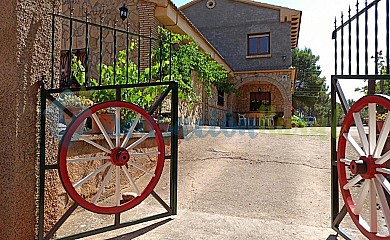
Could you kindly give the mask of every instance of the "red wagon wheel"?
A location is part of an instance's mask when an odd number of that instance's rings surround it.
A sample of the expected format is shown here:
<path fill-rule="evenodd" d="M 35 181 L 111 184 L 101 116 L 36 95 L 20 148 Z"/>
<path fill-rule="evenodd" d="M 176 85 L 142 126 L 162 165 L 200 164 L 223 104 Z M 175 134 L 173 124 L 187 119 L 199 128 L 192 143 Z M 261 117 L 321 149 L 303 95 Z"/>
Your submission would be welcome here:
<path fill-rule="evenodd" d="M 390 101 L 386 96 L 378 95 L 371 95 L 362 98 L 352 105 L 343 122 L 339 138 L 338 145 L 337 159 L 339 183 L 343 198 L 349 214 L 355 224 L 364 235 L 370 239 L 390 239 L 390 213 L 389 204 L 390 184 L 388 177 L 390 173 L 390 151 L 385 147 L 388 137 L 390 129 L 390 117 L 387 117 L 381 130 L 377 132 L 376 119 L 377 113 L 382 112 L 388 113 L 390 109 Z M 367 121 L 363 120 L 368 119 L 368 125 L 362 124 Z"/>
<path fill-rule="evenodd" d="M 120 213 L 132 208 L 142 202 L 152 191 L 159 180 L 163 168 L 165 155 L 163 138 L 158 126 L 151 116 L 143 109 L 133 104 L 119 101 L 114 101 L 97 104 L 85 110 L 70 124 L 61 141 L 58 161 L 60 178 L 66 191 L 74 201 L 84 208 L 97 213 L 110 214 Z M 102 133 L 98 136 L 92 136 L 81 135 L 78 131 L 79 127 L 89 117 L 93 118 Z M 114 132 L 107 132 L 96 113 L 109 110 L 116 113 L 111 120 L 115 127 Z M 140 120 L 145 120 L 152 127 L 152 131 L 142 134 L 135 142 L 132 138 L 135 134 L 135 129 Z M 77 151 L 80 143 L 97 151 L 92 154 L 84 155 L 71 154 L 71 152 Z M 121 134 L 121 119 L 126 111 L 126 116 L 133 116 L 130 127 Z M 133 192 L 134 198 L 127 201 L 121 199 L 122 194 L 129 191 Z M 142 151 L 136 147 L 143 143 L 147 140 L 152 142 L 147 149 Z"/>

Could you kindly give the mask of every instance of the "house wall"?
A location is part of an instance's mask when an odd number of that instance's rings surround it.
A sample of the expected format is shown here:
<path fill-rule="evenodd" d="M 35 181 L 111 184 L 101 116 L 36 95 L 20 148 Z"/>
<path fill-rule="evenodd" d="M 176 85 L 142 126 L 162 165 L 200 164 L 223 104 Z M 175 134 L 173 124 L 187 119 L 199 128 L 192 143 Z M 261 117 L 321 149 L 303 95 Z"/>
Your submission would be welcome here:
<path fill-rule="evenodd" d="M 53 8 L 51 0 L 34 1 L 30 0 L 4 0 L 0 6 L 0 13 L 2 17 L 0 24 L 1 33 L 0 44 L 0 65 L 2 69 L 0 73 L 0 113 L 1 131 L 0 140 L 3 144 L 0 150 L 1 155 L 0 168 L 0 231 L 2 240 L 27 239 L 36 239 L 37 221 L 37 190 L 39 147 L 39 105 L 40 87 L 38 80 L 44 77 L 48 80 L 50 75 L 51 57 L 50 53 L 51 49 L 51 18 L 49 14 Z M 57 196 L 48 195 L 45 212 L 45 223 L 48 228 L 56 219 L 58 209 L 53 206 L 57 200 Z M 47 128 L 46 155 L 47 163 L 52 163 L 56 161 L 58 143 L 53 138 L 53 134 Z M 55 191 L 52 180 L 57 175 L 57 171 L 47 171 L 45 178 L 45 189 L 49 191 Z M 47 124 L 53 123 L 57 119 L 52 115 L 47 115 Z M 55 30 L 60 31 L 58 24 Z"/>
<path fill-rule="evenodd" d="M 190 132 L 195 128 L 200 125 L 221 126 L 226 126 L 226 115 L 228 107 L 228 103 L 227 94 L 225 94 L 225 101 L 223 106 L 217 105 L 218 97 L 218 93 L 216 87 L 212 87 L 212 94 L 210 95 L 206 93 L 203 87 L 201 81 L 197 77 L 196 72 L 192 72 L 192 78 L 193 84 L 195 91 L 199 97 L 199 101 L 189 105 L 186 101 L 180 100 L 179 103 L 179 125 L 183 130 L 184 136 Z"/>
<path fill-rule="evenodd" d="M 234 71 L 242 71 L 272 69 L 284 69 L 290 67 L 292 63 L 291 54 L 291 26 L 290 22 L 280 23 L 280 14 L 278 10 L 263 8 L 230 0 L 215 0 L 216 4 L 214 8 L 210 9 L 206 7 L 206 0 L 204 0 L 182 10 L 186 15 L 218 51 L 225 59 Z M 270 31 L 270 45 L 271 57 L 261 58 L 247 58 L 247 35 L 254 33 L 264 33 Z M 287 57 L 283 61 L 283 56 Z"/>
<path fill-rule="evenodd" d="M 240 112 L 242 113 L 250 111 L 249 98 L 250 100 L 250 92 L 256 92 L 260 84 L 262 91 L 270 91 L 271 93 L 272 106 L 275 112 L 283 114 L 284 118 L 286 124 L 285 127 L 290 127 L 292 101 L 290 73 L 287 69 L 286 71 L 268 72 L 253 74 L 252 73 L 240 74 L 236 76 L 237 81 L 236 82 L 235 88 L 239 90 L 241 94 L 231 94 L 228 99 L 229 106 L 232 106 L 231 110 L 234 112 Z"/>
<path fill-rule="evenodd" d="M 227 101 L 227 94 L 225 94 L 225 98 L 224 105 L 222 106 L 217 104 L 218 98 L 218 93 L 216 87 L 213 87 L 212 92 L 210 96 L 206 94 L 205 95 L 203 102 L 204 115 L 203 119 L 205 120 L 200 124 L 204 125 L 215 126 L 226 126 Z"/>
<path fill-rule="evenodd" d="M 283 114 L 284 110 L 283 97 L 281 93 L 277 87 L 275 85 L 260 81 L 259 83 L 245 85 L 239 88 L 240 95 L 236 95 L 235 107 L 234 105 L 235 112 L 243 113 L 251 111 L 250 110 L 250 93 L 253 92 L 257 92 L 259 87 L 261 88 L 261 91 L 266 92 L 270 92 L 271 94 L 271 98 L 272 112 L 280 112 Z"/>
<path fill-rule="evenodd" d="M 62 15 L 70 16 L 71 12 L 70 9 L 73 9 L 72 16 L 82 20 L 86 20 L 86 11 L 88 14 L 88 21 L 97 24 L 128 31 L 143 36 L 156 38 L 158 34 L 158 27 L 160 24 L 154 16 L 155 4 L 147 1 L 137 0 L 132 0 L 126 1 L 126 5 L 129 10 L 127 19 L 123 21 L 119 16 L 119 8 L 123 5 L 123 1 L 117 0 L 106 2 L 99 0 L 90 0 L 87 5 L 81 1 L 64 1 L 62 5 Z M 150 43 L 153 47 L 158 46 L 158 41 L 154 40 L 150 42 L 149 38 L 141 37 L 141 43 L 138 43 L 138 36 L 130 34 L 123 33 L 116 31 L 117 51 L 117 55 L 120 50 L 125 50 L 128 36 L 130 42 L 135 41 L 140 48 L 140 53 L 141 57 L 140 62 L 141 70 L 149 66 L 149 59 Z M 98 79 L 99 77 L 99 72 L 97 67 L 100 62 L 100 27 L 89 25 L 89 76 Z M 114 60 L 114 31 L 102 28 L 102 64 L 111 65 Z M 73 22 L 72 49 L 86 49 L 86 25 L 84 24 Z M 70 21 L 66 20 L 62 20 L 63 30 L 61 45 L 61 50 L 69 50 L 70 46 Z M 128 54 L 134 63 L 138 64 L 138 48 Z"/>

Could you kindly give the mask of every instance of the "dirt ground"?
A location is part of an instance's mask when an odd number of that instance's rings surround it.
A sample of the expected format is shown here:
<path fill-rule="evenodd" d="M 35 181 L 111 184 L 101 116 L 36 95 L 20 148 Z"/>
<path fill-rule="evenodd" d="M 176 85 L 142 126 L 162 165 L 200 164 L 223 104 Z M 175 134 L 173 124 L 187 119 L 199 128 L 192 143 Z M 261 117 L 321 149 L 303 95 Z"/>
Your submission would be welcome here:
<path fill-rule="evenodd" d="M 308 239 L 312 240 L 339 239 L 330 227 L 330 128 L 314 128 L 286 130 L 223 130 L 207 128 L 202 130 L 197 130 L 180 142 L 179 151 L 178 190 L 178 215 L 168 218 L 145 223 L 89 237 L 85 239 L 233 239 Z M 80 231 L 112 224 L 113 217 L 94 214 L 79 210 L 58 230 L 59 236 L 71 234 L 75 230 Z M 160 211 L 161 207 L 152 197 L 148 197 L 145 201 L 135 208 L 123 214 L 123 219 L 136 217 Z M 169 180 L 169 162 L 167 162 L 162 177 L 155 190 L 164 199 L 168 199 Z M 350 222 L 346 219 L 347 231 L 357 239 L 363 239 Z"/>

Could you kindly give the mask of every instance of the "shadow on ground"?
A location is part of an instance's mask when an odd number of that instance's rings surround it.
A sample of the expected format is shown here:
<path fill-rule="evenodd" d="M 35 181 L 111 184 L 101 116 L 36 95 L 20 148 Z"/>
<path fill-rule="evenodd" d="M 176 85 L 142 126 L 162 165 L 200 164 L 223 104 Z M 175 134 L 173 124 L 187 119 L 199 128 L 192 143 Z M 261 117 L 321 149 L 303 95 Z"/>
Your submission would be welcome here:
<path fill-rule="evenodd" d="M 127 239 L 125 240 L 133 239 L 137 237 L 141 236 L 147 233 L 152 230 L 156 229 L 156 228 L 161 226 L 173 220 L 172 218 L 169 218 L 164 220 L 153 224 L 140 229 L 130 233 L 128 233 L 118 236 L 111 238 L 105 239 L 108 240 L 122 240 Z"/>
<path fill-rule="evenodd" d="M 327 239 L 325 240 L 338 240 L 337 235 L 329 235 Z"/>

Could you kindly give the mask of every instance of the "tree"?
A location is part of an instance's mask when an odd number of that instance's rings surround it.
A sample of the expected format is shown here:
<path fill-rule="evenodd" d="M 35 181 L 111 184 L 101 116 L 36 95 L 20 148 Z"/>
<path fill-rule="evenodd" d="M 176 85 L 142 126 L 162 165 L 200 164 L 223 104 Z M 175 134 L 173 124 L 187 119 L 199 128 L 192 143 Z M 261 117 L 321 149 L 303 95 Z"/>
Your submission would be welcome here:
<path fill-rule="evenodd" d="M 377 58 L 377 63 L 376 61 L 378 72 L 380 75 L 384 75 L 388 74 L 387 71 L 387 64 L 386 59 L 384 59 L 382 50 L 378 52 L 377 51 L 377 56 L 373 56 L 370 58 Z M 376 81 L 375 84 L 375 93 L 379 93 L 387 95 L 390 95 L 390 85 L 389 81 L 386 81 L 382 79 L 383 80 Z M 365 86 L 360 88 L 355 88 L 355 91 L 364 93 L 366 96 L 368 93 L 368 85 Z M 367 79 L 363 81 L 367 82 Z"/>
<path fill-rule="evenodd" d="M 296 47 L 292 52 L 292 58 L 293 66 L 297 68 L 297 78 L 295 86 L 295 91 L 293 97 L 293 107 L 298 114 L 314 116 L 318 119 L 322 119 L 329 114 L 330 102 L 329 93 L 327 93 L 328 89 L 325 77 L 320 77 L 321 69 L 317 63 L 319 59 L 319 56 L 315 56 L 309 47 L 302 50 Z"/>

